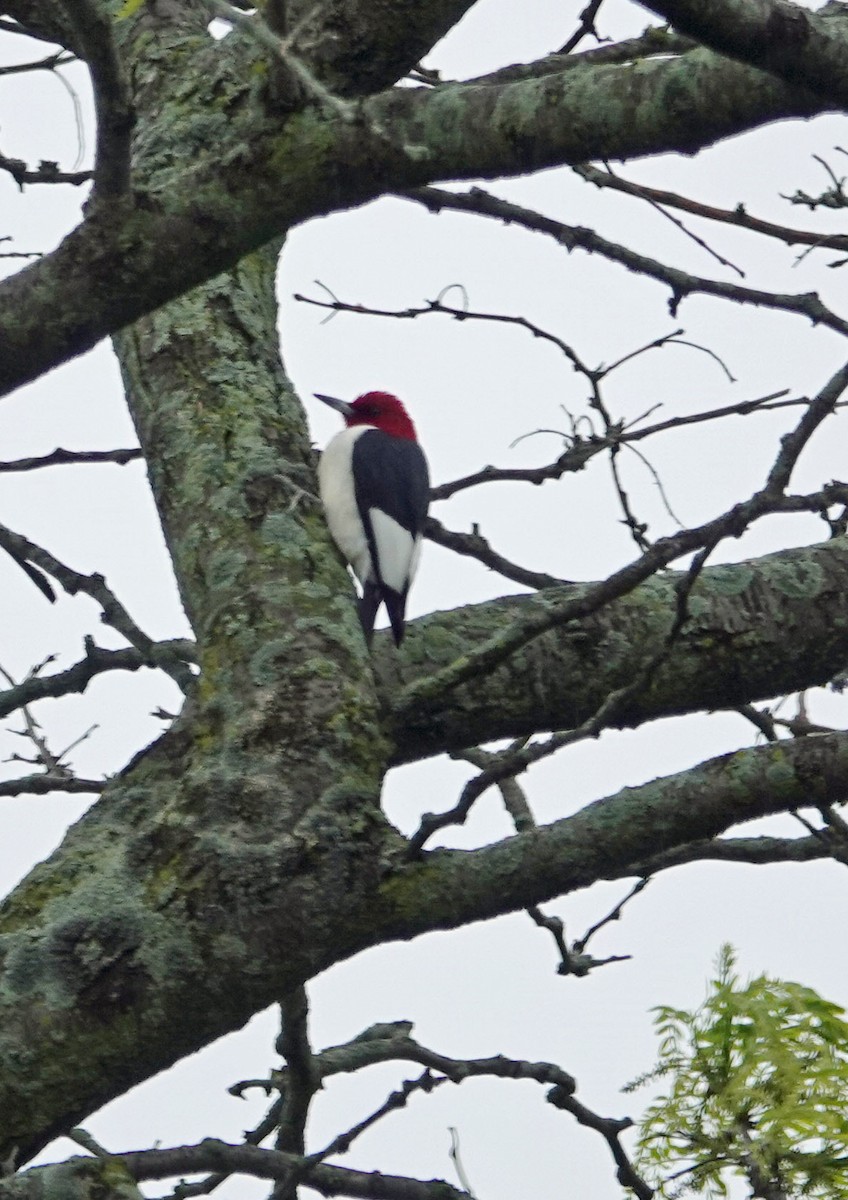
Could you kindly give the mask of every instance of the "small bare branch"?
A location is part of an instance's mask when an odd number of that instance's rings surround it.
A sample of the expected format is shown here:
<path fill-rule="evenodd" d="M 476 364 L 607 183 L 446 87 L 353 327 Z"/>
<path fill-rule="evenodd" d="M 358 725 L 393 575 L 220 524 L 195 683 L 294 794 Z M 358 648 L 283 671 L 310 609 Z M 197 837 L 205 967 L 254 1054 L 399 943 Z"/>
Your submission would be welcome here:
<path fill-rule="evenodd" d="M 449 1155 L 454 1165 L 460 1183 L 472 1200 L 476 1200 L 476 1196 L 471 1187 L 460 1156 L 460 1141 L 458 1132 L 455 1127 L 449 1127 L 448 1131 L 451 1139 L 451 1143 L 449 1151 Z"/>
<path fill-rule="evenodd" d="M 19 63 L 0 66 L 0 77 L 24 73 L 29 73 L 37 71 L 53 71 L 58 67 L 74 61 L 76 56 L 64 50 L 45 56 L 44 58 L 25 63 Z M 5 30 L 5 23 L 0 22 L 0 30 Z"/>
<path fill-rule="evenodd" d="M 655 1191 L 637 1174 L 620 1142 L 620 1134 L 633 1126 L 633 1122 L 629 1118 L 615 1119 L 601 1117 L 585 1106 L 574 1097 L 558 1088 L 553 1088 L 546 1098 L 552 1104 L 571 1113 L 579 1123 L 600 1133 L 607 1142 L 617 1167 L 617 1180 L 625 1187 L 632 1190 L 639 1200 L 651 1200 Z"/>
<path fill-rule="evenodd" d="M 104 577 L 99 574 L 85 575 L 63 564 L 49 552 L 0 524 L 0 546 L 18 560 L 33 564 L 56 580 L 70 596 L 81 592 L 89 596 L 99 604 L 102 610 L 101 620 L 115 629 L 152 665 L 157 666 L 171 676 L 184 691 L 192 685 L 194 677 L 182 657 L 175 654 L 171 644 L 155 642 L 138 627 L 107 585 Z"/>
<path fill-rule="evenodd" d="M 0 154 L 0 170 L 6 171 L 22 189 L 23 185 L 38 184 L 70 184 L 78 186 L 92 179 L 92 172 L 87 170 L 66 172 L 61 171 L 57 162 L 42 160 L 37 168 L 30 168 L 25 161 Z M 38 257 L 40 252 L 31 252 L 25 257 Z"/>
<path fill-rule="evenodd" d="M 308 999 L 305 987 L 301 986 L 281 1000 L 281 1029 L 276 1048 L 285 1059 L 286 1067 L 279 1077 L 284 1081 L 281 1087 L 282 1105 L 276 1149 L 296 1154 L 304 1154 L 304 1133 L 311 1100 L 320 1085 L 320 1081 L 308 1037 Z M 280 1196 L 294 1193 L 281 1190 Z"/>
<path fill-rule="evenodd" d="M 646 877 L 640 879 L 614 908 L 605 916 L 591 926 L 582 937 L 574 941 L 574 949 L 582 954 L 592 937 L 609 923 L 620 920 L 623 909 L 630 901 L 643 891 L 651 880 Z"/>
<path fill-rule="evenodd" d="M 545 234 L 569 251 L 576 249 L 598 254 L 634 273 L 655 279 L 670 288 L 669 311 L 675 317 L 682 301 L 691 295 L 702 294 L 732 300 L 741 305 L 748 305 L 797 314 L 842 334 L 848 334 L 848 322 L 826 306 L 817 293 L 783 294 L 752 289 L 736 284 L 695 276 L 631 250 L 627 247 L 610 241 L 591 229 L 568 225 L 506 201 L 476 187 L 465 193 L 455 193 L 427 187 L 400 194 L 436 212 L 446 209 L 486 216 Z"/>
<path fill-rule="evenodd" d="M 469 535 L 446 529 L 436 518 L 428 517 L 424 527 L 424 535 L 433 542 L 464 556 L 474 558 L 481 563 L 506 578 L 535 590 L 556 586 L 567 582 L 542 572 L 535 572 L 513 563 L 497 553 L 480 533 L 476 525 Z"/>
<path fill-rule="evenodd" d="M 309 1167 L 325 1160 L 332 1155 L 348 1152 L 355 1139 L 372 1127 L 385 1116 L 390 1113 L 406 1107 L 409 1097 L 417 1092 L 422 1091 L 428 1094 L 449 1080 L 446 1076 L 436 1077 L 427 1069 L 415 1079 L 404 1081 L 400 1088 L 392 1092 L 381 1106 L 367 1117 L 345 1132 L 337 1136 L 321 1151 L 307 1157 Z"/>
<path fill-rule="evenodd" d="M 143 457 L 142 452 L 139 448 L 130 448 L 107 451 L 72 451 L 58 448 L 49 454 L 0 462 L 0 473 L 23 472 L 58 465 L 109 463 L 124 465 Z"/>
<path fill-rule="evenodd" d="M 81 1127 L 77 1127 L 68 1131 L 66 1135 L 69 1139 L 88 1151 L 96 1157 L 107 1158 L 112 1157 L 112 1153 L 104 1148 L 90 1133 Z"/>
<path fill-rule="evenodd" d="M 632 196 L 652 201 L 660 206 L 673 207 L 699 217 L 724 224 L 740 227 L 783 242 L 788 245 L 806 245 L 812 248 L 832 248 L 848 251 L 848 236 L 841 234 L 825 234 L 815 231 L 806 231 L 776 224 L 751 216 L 741 204 L 731 210 L 719 209 L 674 193 L 653 188 L 624 179 L 618 175 L 587 164 L 573 169 L 583 178 L 601 188 L 611 188 Z"/>

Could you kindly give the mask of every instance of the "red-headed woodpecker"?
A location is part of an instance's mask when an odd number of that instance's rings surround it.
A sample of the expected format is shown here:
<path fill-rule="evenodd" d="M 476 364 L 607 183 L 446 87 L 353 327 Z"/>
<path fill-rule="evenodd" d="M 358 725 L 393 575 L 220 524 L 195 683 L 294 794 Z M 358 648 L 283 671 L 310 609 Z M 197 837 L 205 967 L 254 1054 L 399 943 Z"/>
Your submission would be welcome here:
<path fill-rule="evenodd" d="M 350 403 L 324 395 L 315 396 L 342 414 L 347 427 L 330 441 L 321 457 L 318 470 L 320 494 L 332 536 L 363 587 L 359 605 L 360 617 L 367 642 L 371 641 L 375 618 L 381 603 L 385 604 L 396 644 L 402 644 L 407 594 L 418 564 L 423 527 L 429 504 L 429 475 L 426 459 L 417 441 L 414 426 L 400 400 L 388 393 L 372 390 Z"/>

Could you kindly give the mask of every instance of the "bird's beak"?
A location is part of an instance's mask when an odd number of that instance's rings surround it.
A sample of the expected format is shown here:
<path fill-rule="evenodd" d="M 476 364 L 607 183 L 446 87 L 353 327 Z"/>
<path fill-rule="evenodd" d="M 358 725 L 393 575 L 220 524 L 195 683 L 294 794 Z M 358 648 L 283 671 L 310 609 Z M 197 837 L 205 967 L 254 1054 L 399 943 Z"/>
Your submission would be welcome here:
<path fill-rule="evenodd" d="M 327 395 L 315 393 L 315 397 L 337 411 L 345 417 L 349 417 L 355 414 L 351 405 L 347 402 Z"/>

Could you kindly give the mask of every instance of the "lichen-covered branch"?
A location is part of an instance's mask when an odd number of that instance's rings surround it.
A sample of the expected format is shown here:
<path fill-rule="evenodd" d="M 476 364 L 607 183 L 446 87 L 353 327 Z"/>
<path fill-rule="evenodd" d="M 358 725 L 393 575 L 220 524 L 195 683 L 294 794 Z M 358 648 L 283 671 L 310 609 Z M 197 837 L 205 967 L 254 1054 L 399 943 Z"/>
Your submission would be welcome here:
<path fill-rule="evenodd" d="M 793 85 L 804 87 L 843 107 L 848 105 L 848 87 L 844 67 L 844 49 L 838 24 L 833 18 L 841 6 L 829 5 L 825 11 L 816 13 L 789 0 L 719 0 L 706 6 L 696 0 L 639 0 L 644 6 L 672 24 L 677 30 L 722 53 L 771 73 Z"/>
<path fill-rule="evenodd" d="M 584 887 L 597 880 L 645 874 L 645 864 L 661 854 L 703 839 L 710 841 L 735 824 L 795 808 L 826 806 L 848 800 L 848 736 L 842 733 L 785 741 L 721 756 L 680 774 L 655 780 L 590 804 L 574 816 L 475 851 L 437 850 L 426 854 L 420 868 L 425 873 L 428 902 L 419 916 L 411 896 L 415 891 L 415 868 L 386 882 L 385 894 L 398 905 L 398 936 L 409 936 L 409 923 L 415 928 L 455 929 L 470 919 L 482 919 L 535 904 Z"/>
<path fill-rule="evenodd" d="M 135 169 L 140 205 L 129 199 L 94 208 L 54 252 L 0 285 L 4 353 L 0 367 L 0 395 L 94 345 L 98 340 L 236 263 L 243 255 L 303 220 L 441 179 L 513 175 L 553 165 L 614 157 L 628 158 L 674 149 L 688 152 L 766 122 L 825 111 L 828 102 L 705 50 L 614 65 L 586 63 L 581 68 L 500 83 L 445 85 L 431 89 L 396 88 L 363 101 L 363 122 L 350 122 L 312 105 L 282 114 L 269 108 L 249 82 L 262 53 L 250 39 L 231 38 L 210 46 L 202 31 L 189 33 L 177 25 L 171 37 L 172 52 L 184 55 L 195 45 L 199 78 L 195 110 L 203 119 L 202 134 L 185 116 L 186 94 L 169 95 L 164 84 L 141 105 Z M 144 14 L 146 42 L 162 55 L 169 43 L 167 17 Z M 417 51 L 422 25 L 404 20 Z M 844 37 L 845 22 L 833 18 L 834 36 Z M 464 5 L 444 3 L 440 20 Z"/>

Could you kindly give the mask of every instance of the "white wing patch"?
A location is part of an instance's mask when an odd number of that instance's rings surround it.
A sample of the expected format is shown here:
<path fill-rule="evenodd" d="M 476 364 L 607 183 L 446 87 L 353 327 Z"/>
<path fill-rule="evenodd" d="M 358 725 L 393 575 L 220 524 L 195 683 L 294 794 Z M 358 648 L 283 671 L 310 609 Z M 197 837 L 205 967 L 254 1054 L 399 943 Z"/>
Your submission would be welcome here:
<path fill-rule="evenodd" d="M 378 508 L 371 508 L 369 512 L 383 583 L 396 592 L 401 593 L 412 577 L 417 562 L 420 539 L 415 538 L 395 520 Z"/>

